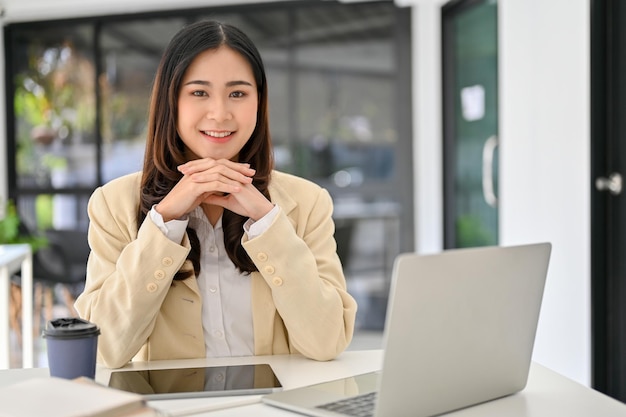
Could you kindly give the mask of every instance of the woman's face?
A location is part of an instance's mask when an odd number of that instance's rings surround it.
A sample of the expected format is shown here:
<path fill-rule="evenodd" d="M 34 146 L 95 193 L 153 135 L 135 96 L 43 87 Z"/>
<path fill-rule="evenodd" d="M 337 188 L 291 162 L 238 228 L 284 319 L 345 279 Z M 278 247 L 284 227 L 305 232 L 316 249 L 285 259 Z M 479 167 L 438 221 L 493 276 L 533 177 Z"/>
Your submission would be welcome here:
<path fill-rule="evenodd" d="M 217 49 L 205 51 L 196 56 L 188 68 L 183 78 L 178 101 L 177 130 L 188 150 L 191 158 L 205 158 L 237 160 L 239 152 L 253 134 L 257 120 L 258 96 L 256 82 L 250 65 L 243 56 L 226 46 L 222 46 Z"/>

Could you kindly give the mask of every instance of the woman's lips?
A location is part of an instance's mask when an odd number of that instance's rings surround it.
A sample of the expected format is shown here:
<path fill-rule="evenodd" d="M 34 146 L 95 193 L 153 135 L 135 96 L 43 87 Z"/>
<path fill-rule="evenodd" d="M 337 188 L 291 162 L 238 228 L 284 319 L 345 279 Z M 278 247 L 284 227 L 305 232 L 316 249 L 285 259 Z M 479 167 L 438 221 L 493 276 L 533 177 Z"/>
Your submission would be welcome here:
<path fill-rule="evenodd" d="M 212 141 L 217 142 L 225 142 L 229 140 L 232 136 L 234 132 L 230 131 L 201 131 L 202 134 L 207 137 Z"/>

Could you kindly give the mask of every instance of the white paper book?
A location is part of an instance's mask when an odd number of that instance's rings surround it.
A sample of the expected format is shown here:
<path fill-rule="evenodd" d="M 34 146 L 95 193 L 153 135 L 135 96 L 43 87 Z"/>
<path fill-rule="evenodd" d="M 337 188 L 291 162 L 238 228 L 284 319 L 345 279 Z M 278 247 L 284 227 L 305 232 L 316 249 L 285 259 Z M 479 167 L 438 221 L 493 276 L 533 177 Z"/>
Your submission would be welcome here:
<path fill-rule="evenodd" d="M 141 395 L 126 392 L 102 386 L 90 380 L 70 380 L 51 377 L 49 378 L 35 378 L 13 384 L 8 386 L 0 387 L 0 417 L 110 417 L 141 415 L 149 415 L 150 411 Z"/>

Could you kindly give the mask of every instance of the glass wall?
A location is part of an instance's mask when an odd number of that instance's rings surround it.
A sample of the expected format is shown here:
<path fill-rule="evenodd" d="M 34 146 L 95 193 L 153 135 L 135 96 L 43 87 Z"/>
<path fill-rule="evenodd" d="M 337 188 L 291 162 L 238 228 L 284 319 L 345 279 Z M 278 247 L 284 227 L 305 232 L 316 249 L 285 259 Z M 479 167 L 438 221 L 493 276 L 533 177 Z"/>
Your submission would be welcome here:
<path fill-rule="evenodd" d="M 87 19 L 11 24 L 4 28 L 7 46 L 9 169 L 10 198 L 17 201 L 21 216 L 33 232 L 60 229 L 87 230 L 86 203 L 94 188 L 112 179 L 142 169 L 147 113 L 152 80 L 163 49 L 171 37 L 184 25 L 200 19 L 216 19 L 237 25 L 255 41 L 266 64 L 269 85 L 270 121 L 278 169 L 306 177 L 327 188 L 334 198 L 339 250 L 352 292 L 361 299 L 359 326 L 381 329 L 393 257 L 399 252 L 413 250 L 413 229 L 410 96 L 398 93 L 410 88 L 411 69 L 397 65 L 410 54 L 410 13 L 388 1 L 343 4 L 335 1 L 298 1 L 133 15 L 100 17 Z"/>

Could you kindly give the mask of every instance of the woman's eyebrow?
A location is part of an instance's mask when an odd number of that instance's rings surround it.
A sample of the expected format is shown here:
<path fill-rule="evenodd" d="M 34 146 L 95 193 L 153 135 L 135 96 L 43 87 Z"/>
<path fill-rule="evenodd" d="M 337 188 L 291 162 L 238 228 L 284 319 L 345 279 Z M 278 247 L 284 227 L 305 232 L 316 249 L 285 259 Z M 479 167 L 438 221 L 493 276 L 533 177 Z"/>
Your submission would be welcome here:
<path fill-rule="evenodd" d="M 244 80 L 238 80 L 234 81 L 231 81 L 226 83 L 226 84 L 228 87 L 240 85 L 244 85 L 251 86 L 252 88 L 253 84 L 252 83 Z"/>
<path fill-rule="evenodd" d="M 252 88 L 253 84 L 251 82 L 242 80 L 233 80 L 235 81 L 230 81 L 226 83 L 226 86 L 229 87 L 240 85 L 244 85 L 251 86 Z M 192 80 L 187 82 L 183 85 L 190 85 L 194 84 L 206 86 L 210 86 L 213 84 L 209 81 L 203 80 Z"/>
<path fill-rule="evenodd" d="M 199 80 L 192 80 L 187 82 L 183 85 L 190 85 L 195 84 L 207 86 L 211 86 L 211 82 L 207 81 Z"/>

